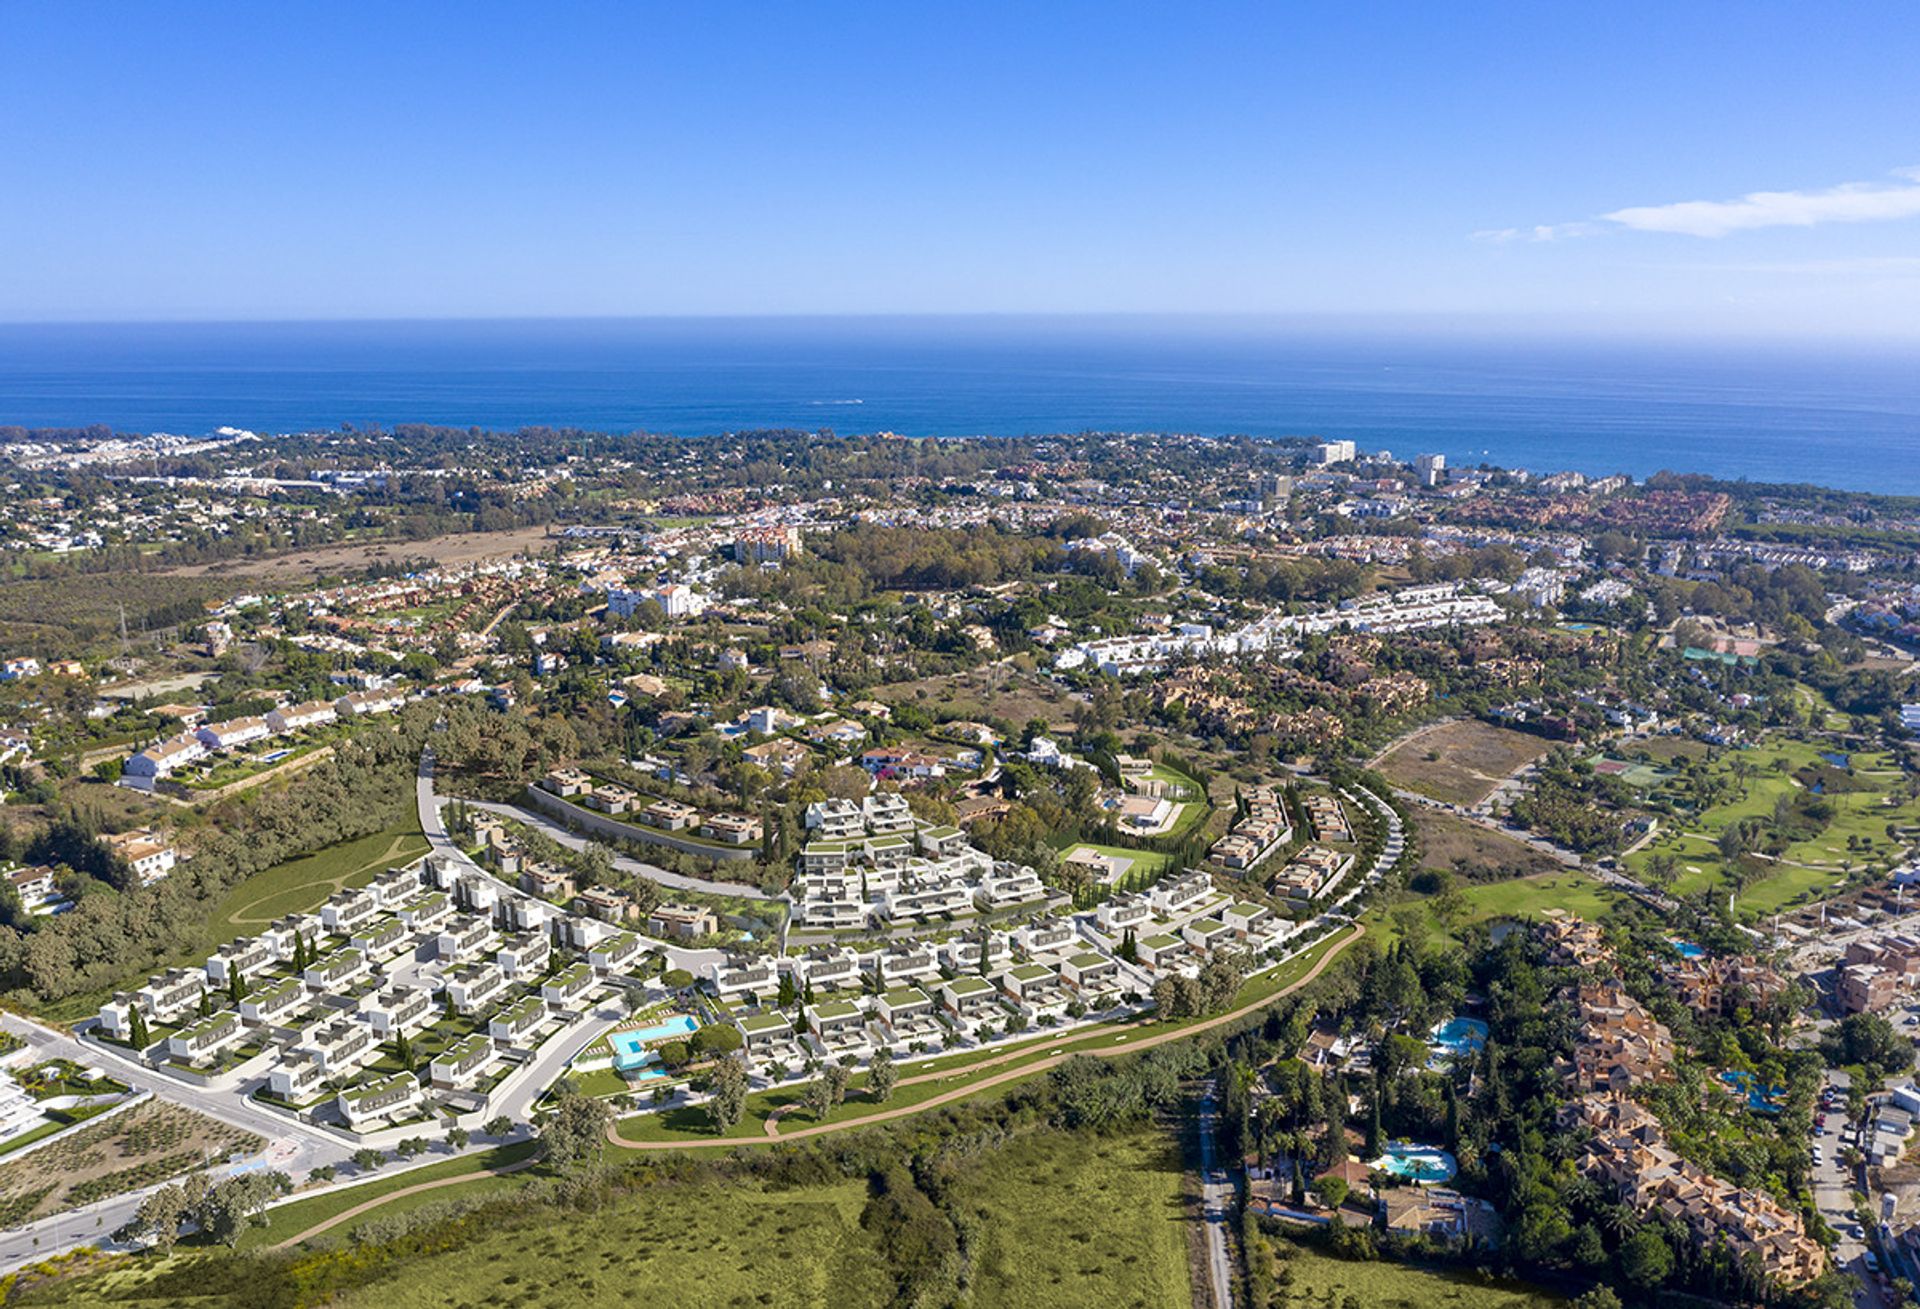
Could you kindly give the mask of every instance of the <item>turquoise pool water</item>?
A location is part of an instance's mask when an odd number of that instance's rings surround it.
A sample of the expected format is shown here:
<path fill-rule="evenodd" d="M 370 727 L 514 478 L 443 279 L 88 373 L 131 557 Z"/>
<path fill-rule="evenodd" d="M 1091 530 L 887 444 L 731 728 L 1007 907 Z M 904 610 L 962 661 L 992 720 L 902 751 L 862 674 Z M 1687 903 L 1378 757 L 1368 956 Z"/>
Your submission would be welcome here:
<path fill-rule="evenodd" d="M 1450 1152 L 1435 1146 L 1426 1146 L 1408 1142 L 1393 1142 L 1388 1145 L 1384 1154 L 1371 1162 L 1368 1166 L 1418 1184 L 1438 1184 L 1450 1180 L 1457 1171 L 1457 1162 Z"/>
<path fill-rule="evenodd" d="M 650 1072 L 639 1071 L 657 1061 L 647 1047 L 651 1043 L 684 1037 L 699 1029 L 699 1023 L 690 1016 L 678 1015 L 648 1027 L 619 1032 L 608 1038 L 614 1053 L 613 1063 L 616 1070 L 641 1076 L 661 1076 L 658 1069 Z"/>
<path fill-rule="evenodd" d="M 1697 960 L 1706 956 L 1706 950 L 1698 944 L 1678 938 L 1669 938 L 1670 943 L 1683 958 L 1689 960 Z"/>
<path fill-rule="evenodd" d="M 1435 1027 L 1430 1031 L 1429 1046 L 1437 1056 L 1459 1057 L 1477 1052 L 1485 1047 L 1489 1031 L 1488 1025 L 1483 1020 L 1462 1016 L 1456 1016 Z"/>
<path fill-rule="evenodd" d="M 1719 1074 L 1719 1080 L 1734 1094 L 1745 1099 L 1748 1108 L 1755 1112 L 1771 1115 L 1778 1114 L 1781 1109 L 1780 1102 L 1786 1092 L 1786 1088 L 1781 1086 L 1761 1086 L 1751 1073 L 1740 1070 L 1729 1070 Z"/>

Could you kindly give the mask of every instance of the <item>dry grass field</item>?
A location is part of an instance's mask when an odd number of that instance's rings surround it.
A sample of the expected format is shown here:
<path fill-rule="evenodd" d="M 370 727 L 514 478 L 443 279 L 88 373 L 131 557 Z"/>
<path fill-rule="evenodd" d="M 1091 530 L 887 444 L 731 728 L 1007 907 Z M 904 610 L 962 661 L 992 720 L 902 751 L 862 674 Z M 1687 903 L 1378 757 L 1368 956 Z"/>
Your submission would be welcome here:
<path fill-rule="evenodd" d="M 1415 806 L 1413 816 L 1420 840 L 1420 867 L 1452 871 L 1460 861 L 1482 868 L 1498 868 L 1508 876 L 1526 876 L 1560 871 L 1560 865 L 1550 856 L 1526 844 L 1453 815 Z"/>
<path fill-rule="evenodd" d="M 398 560 L 427 559 L 444 566 L 457 566 L 508 557 L 544 546 L 547 529 L 536 526 L 500 532 L 460 533 L 414 541 L 375 540 L 334 544 L 257 559 L 240 559 L 182 566 L 160 575 L 181 577 L 288 578 L 356 571 L 374 563 Z"/>
<path fill-rule="evenodd" d="M 1473 805 L 1484 799 L 1501 780 L 1523 765 L 1546 754 L 1548 746 L 1543 739 L 1473 720 L 1456 720 L 1430 727 L 1395 747 L 1378 761 L 1378 769 L 1395 784 L 1448 804 Z"/>

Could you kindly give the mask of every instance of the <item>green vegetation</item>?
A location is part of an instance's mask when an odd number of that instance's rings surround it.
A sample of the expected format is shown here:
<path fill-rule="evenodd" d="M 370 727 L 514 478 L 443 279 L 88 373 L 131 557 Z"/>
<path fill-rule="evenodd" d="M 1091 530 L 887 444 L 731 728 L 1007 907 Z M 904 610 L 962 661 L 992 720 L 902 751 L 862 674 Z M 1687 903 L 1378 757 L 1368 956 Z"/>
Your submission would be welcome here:
<path fill-rule="evenodd" d="M 384 830 L 330 847 L 259 872 L 235 887 L 215 909 L 210 924 L 210 946 L 222 944 L 239 936 L 255 933 L 281 916 L 312 910 L 338 890 L 365 884 L 384 871 L 417 858 L 430 849 L 414 814 Z"/>
<path fill-rule="evenodd" d="M 1735 890 L 1738 915 L 1749 920 L 1806 903 L 1834 891 L 1855 874 L 1890 864 L 1900 847 L 1887 829 L 1920 822 L 1920 804 L 1884 754 L 1856 753 L 1845 770 L 1832 765 L 1815 743 L 1778 738 L 1752 749 L 1725 752 L 1658 786 L 1648 799 L 1676 809 L 1653 840 L 1624 859 L 1634 874 L 1656 883 L 1668 880 L 1677 894 Z"/>
<path fill-rule="evenodd" d="M 471 1181 L 392 1201 L 378 1210 L 383 1217 L 459 1195 L 470 1196 L 519 1185 L 511 1176 L 493 1176 L 491 1171 L 517 1164 L 533 1155 L 537 1145 L 530 1140 L 494 1147 L 477 1155 L 465 1156 L 401 1172 L 377 1175 L 372 1181 L 273 1208 L 271 1228 L 253 1230 L 242 1237 L 238 1248 L 245 1250 L 274 1245 L 367 1202 L 423 1183 L 471 1175 Z"/>
<path fill-rule="evenodd" d="M 1283 1241 L 1276 1247 L 1277 1265 L 1286 1280 L 1272 1303 L 1277 1309 L 1292 1306 L 1307 1309 L 1352 1300 L 1371 1309 L 1427 1309 L 1431 1306 L 1447 1306 L 1451 1309 L 1550 1309 L 1567 1303 L 1562 1298 L 1518 1282 L 1490 1279 L 1472 1273 L 1425 1269 L 1403 1263 L 1339 1259 L 1306 1244 Z"/>
<path fill-rule="evenodd" d="M 1531 918 L 1548 909 L 1559 909 L 1596 921 L 1604 918 L 1618 900 L 1618 895 L 1585 873 L 1568 870 L 1469 886 L 1428 896 L 1416 895 L 1391 906 L 1378 906 L 1363 917 L 1366 924 L 1380 932 L 1382 943 L 1405 937 L 1416 937 L 1429 946 L 1438 946 L 1455 937 L 1463 938 L 1469 929 L 1483 923 Z"/>
<path fill-rule="evenodd" d="M 1188 1302 L 1187 1231 L 1181 1162 L 1170 1142 L 1156 1133 L 1136 1133 L 1086 1139 L 1054 1133 L 1025 1138 L 991 1155 L 954 1189 L 955 1204 L 978 1222 L 979 1248 L 975 1258 L 974 1304 L 1012 1309 L 1067 1309 L 1071 1306 L 1173 1306 Z"/>

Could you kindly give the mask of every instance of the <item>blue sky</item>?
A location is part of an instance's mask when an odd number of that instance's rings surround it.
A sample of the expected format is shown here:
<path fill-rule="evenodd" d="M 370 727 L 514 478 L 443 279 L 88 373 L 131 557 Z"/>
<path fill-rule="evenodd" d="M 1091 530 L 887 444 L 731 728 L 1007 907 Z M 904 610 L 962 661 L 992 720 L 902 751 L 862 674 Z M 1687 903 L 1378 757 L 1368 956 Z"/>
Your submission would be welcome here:
<path fill-rule="evenodd" d="M 1907 4 L 1787 5 L 930 5 L 356 4 L 4 5 L 0 21 L 0 320 L 814 313 L 1171 312 L 1560 325 L 1571 330 L 1920 336 L 1920 27 Z"/>

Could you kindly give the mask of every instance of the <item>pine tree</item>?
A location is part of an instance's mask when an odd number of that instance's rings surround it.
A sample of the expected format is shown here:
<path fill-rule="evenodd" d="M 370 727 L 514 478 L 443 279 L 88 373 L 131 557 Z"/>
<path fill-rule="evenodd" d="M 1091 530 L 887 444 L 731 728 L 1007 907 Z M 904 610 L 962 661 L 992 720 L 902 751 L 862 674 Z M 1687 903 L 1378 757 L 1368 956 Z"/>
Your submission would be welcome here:
<path fill-rule="evenodd" d="M 245 996 L 245 987 L 238 969 L 229 969 L 228 997 L 231 1003 L 236 1007 Z"/>
<path fill-rule="evenodd" d="M 151 1042 L 150 1032 L 143 1012 L 137 1004 L 129 1006 L 130 1019 L 129 1028 L 129 1040 L 136 1050 L 144 1051 Z"/>
<path fill-rule="evenodd" d="M 1130 927 L 1125 930 L 1122 941 L 1118 949 L 1118 957 L 1125 962 L 1134 963 L 1138 961 L 1138 954 L 1136 938 L 1134 929 Z"/>

